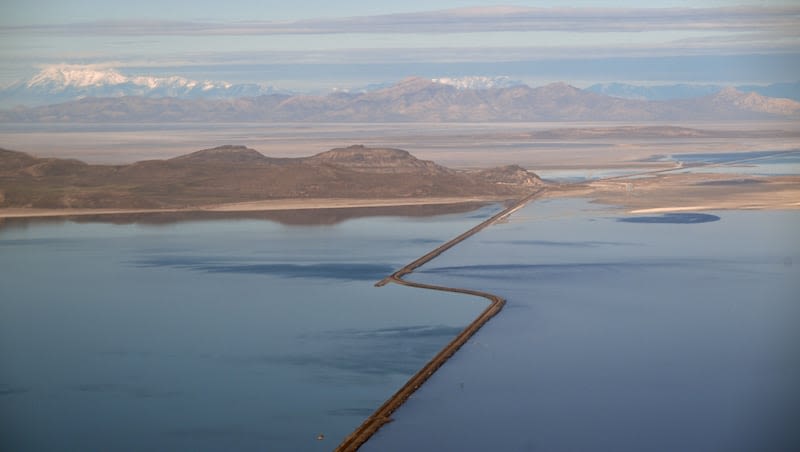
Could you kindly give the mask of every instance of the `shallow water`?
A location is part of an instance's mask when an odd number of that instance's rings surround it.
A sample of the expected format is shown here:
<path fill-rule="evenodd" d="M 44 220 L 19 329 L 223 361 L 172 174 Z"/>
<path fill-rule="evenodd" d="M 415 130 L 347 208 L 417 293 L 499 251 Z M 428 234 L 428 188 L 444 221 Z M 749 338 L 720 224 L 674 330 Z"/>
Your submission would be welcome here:
<path fill-rule="evenodd" d="M 563 183 L 581 182 L 593 180 L 637 174 L 648 170 L 629 166 L 628 168 L 616 168 L 594 169 L 588 170 L 584 169 L 558 170 L 536 170 L 536 174 L 544 180 Z"/>
<path fill-rule="evenodd" d="M 485 307 L 484 300 L 394 286 L 374 288 L 372 283 L 499 209 L 491 206 L 473 212 L 433 217 L 370 217 L 324 226 L 290 226 L 263 220 L 186 221 L 164 224 L 117 224 L 59 221 L 10 223 L 0 230 L 0 449 L 17 451 L 64 450 L 192 450 L 331 450 Z"/>
<path fill-rule="evenodd" d="M 507 305 L 406 403 L 362 451 L 604 450 L 693 451 L 724 450 L 798 450 L 800 445 L 800 335 L 797 324 L 800 317 L 800 212 L 731 211 L 706 213 L 720 218 L 712 222 L 623 222 L 618 212 L 575 200 L 541 200 L 514 214 L 509 222 L 490 227 L 410 275 L 414 281 L 484 290 L 507 297 Z"/>
<path fill-rule="evenodd" d="M 800 174 L 800 150 L 793 150 L 789 151 L 766 151 L 711 154 L 700 153 L 696 154 L 674 154 L 670 159 L 687 163 L 723 164 L 721 166 L 688 168 L 679 172 L 753 175 L 758 176 L 769 176 L 796 175 Z"/>

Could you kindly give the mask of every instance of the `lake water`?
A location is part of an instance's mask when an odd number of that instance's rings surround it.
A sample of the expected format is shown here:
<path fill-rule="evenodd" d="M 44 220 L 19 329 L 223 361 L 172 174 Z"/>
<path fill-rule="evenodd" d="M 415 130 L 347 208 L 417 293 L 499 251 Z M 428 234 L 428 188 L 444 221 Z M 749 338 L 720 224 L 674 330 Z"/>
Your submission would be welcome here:
<path fill-rule="evenodd" d="M 330 450 L 485 307 L 483 299 L 396 286 L 374 288 L 372 283 L 492 214 L 501 207 L 489 206 L 473 212 L 430 217 L 370 217 L 345 220 L 329 212 L 320 226 L 309 226 L 306 215 L 281 216 L 279 220 L 223 218 L 171 223 L 153 216 L 145 223 L 118 217 L 119 224 L 60 221 L 10 222 L 0 229 L 0 445 L 2 450 L 254 450 L 305 451 Z M 445 253 L 410 276 L 410 280 L 490 291 L 508 298 L 507 305 L 395 414 L 395 419 L 363 447 L 364 451 L 607 450 L 796 450 L 800 443 L 800 328 L 800 212 L 721 211 L 629 217 L 613 209 L 578 200 L 539 200 Z"/>
<path fill-rule="evenodd" d="M 489 206 L 472 212 L 431 217 L 368 217 L 339 222 L 329 211 L 321 214 L 328 226 L 287 225 L 275 221 L 226 219 L 158 224 L 134 223 L 77 223 L 61 220 L 11 222 L 0 228 L 0 451 L 85 450 L 124 451 L 160 450 L 169 451 L 304 451 L 331 450 L 484 308 L 484 300 L 392 285 L 375 289 L 374 282 L 500 209 Z"/>
<path fill-rule="evenodd" d="M 361 450 L 368 451 L 709 451 L 800 450 L 800 283 L 800 211 L 713 211 L 700 214 L 629 217 L 615 210 L 577 200 L 543 200 L 530 205 L 514 214 L 508 223 L 491 226 L 408 276 L 413 281 L 484 290 L 507 297 L 507 306 L 430 379 Z"/>

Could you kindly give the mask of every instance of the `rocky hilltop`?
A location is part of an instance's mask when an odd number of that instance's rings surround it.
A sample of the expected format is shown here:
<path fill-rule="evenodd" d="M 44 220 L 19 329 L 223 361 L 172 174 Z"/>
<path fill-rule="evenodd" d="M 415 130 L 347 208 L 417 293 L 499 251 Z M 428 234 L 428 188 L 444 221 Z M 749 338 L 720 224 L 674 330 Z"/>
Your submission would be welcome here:
<path fill-rule="evenodd" d="M 347 168 L 354 171 L 373 173 L 386 173 L 399 174 L 403 173 L 420 174 L 425 174 L 433 176 L 452 175 L 454 171 L 429 161 L 418 159 L 405 150 L 386 148 L 368 148 L 361 145 L 354 145 L 346 148 L 336 148 L 316 155 L 308 159 L 308 163 L 329 164 Z"/>
<path fill-rule="evenodd" d="M 182 208 L 224 203 L 275 199 L 338 198 L 476 197 L 513 198 L 529 193 L 531 188 L 543 184 L 537 176 L 518 166 L 469 171 L 454 170 L 415 157 L 403 149 L 373 148 L 357 145 L 328 151 L 313 156 L 300 158 L 271 158 L 245 146 L 225 146 L 203 150 L 166 160 L 149 160 L 126 165 L 92 165 L 76 160 L 34 157 L 24 153 L 0 149 L 0 207 L 79 208 Z"/>
<path fill-rule="evenodd" d="M 226 165 L 239 165 L 267 164 L 279 162 L 281 160 L 267 157 L 255 150 L 244 146 L 226 145 L 214 148 L 202 150 L 169 159 L 170 162 L 176 162 L 197 165 L 213 165 L 217 164 Z"/>

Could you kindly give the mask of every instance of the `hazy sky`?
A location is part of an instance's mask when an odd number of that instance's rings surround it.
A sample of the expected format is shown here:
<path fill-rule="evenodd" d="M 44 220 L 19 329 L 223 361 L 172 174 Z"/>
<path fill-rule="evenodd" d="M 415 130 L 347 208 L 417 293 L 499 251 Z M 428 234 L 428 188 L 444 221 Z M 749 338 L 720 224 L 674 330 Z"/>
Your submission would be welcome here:
<path fill-rule="evenodd" d="M 197 79 L 259 82 L 291 89 L 324 89 L 395 81 L 408 76 L 505 75 L 534 84 L 562 80 L 579 86 L 598 81 L 733 83 L 762 83 L 798 80 L 800 72 L 800 4 L 796 1 L 588 1 L 498 1 L 408 0 L 384 3 L 374 0 L 344 0 L 279 1 L 240 0 L 218 1 L 6 0 L 0 3 L 0 85 L 30 76 L 50 64 L 86 64 L 115 68 L 126 74 L 181 75 Z"/>

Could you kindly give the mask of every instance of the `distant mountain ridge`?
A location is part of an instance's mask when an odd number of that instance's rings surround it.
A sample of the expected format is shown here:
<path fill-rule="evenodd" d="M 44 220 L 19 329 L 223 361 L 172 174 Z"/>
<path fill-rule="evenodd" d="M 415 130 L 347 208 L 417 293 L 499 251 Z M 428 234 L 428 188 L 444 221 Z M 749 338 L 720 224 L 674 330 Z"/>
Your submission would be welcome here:
<path fill-rule="evenodd" d="M 285 92 L 270 86 L 255 84 L 236 84 L 220 81 L 199 81 L 177 76 L 162 77 L 146 76 L 127 76 L 114 69 L 68 65 L 49 66 L 26 81 L 22 81 L 0 90 L 0 105 L 44 105 L 75 100 L 86 97 L 118 97 L 131 96 L 154 97 L 170 97 L 186 99 L 206 98 L 210 99 L 221 98 L 250 97 L 281 92 Z"/>
<path fill-rule="evenodd" d="M 589 86 L 586 90 L 600 94 L 627 99 L 646 100 L 667 100 L 686 99 L 711 95 L 718 93 L 727 87 L 719 85 L 683 84 L 657 85 L 646 86 L 621 83 L 602 83 Z M 778 83 L 767 85 L 742 85 L 733 87 L 738 91 L 745 92 L 754 92 L 763 96 L 770 97 L 791 99 L 800 102 L 800 81 L 791 83 Z"/>
<path fill-rule="evenodd" d="M 116 98 L 131 97 L 193 99 L 202 100 L 249 98 L 274 94 L 292 95 L 292 92 L 264 84 L 250 83 L 235 84 L 222 81 L 198 81 L 179 76 L 128 76 L 112 68 L 88 65 L 54 65 L 45 68 L 31 78 L 0 89 L 0 109 L 21 106 L 45 106 L 88 98 Z M 668 101 L 695 98 L 717 94 L 727 87 L 719 85 L 687 84 L 657 85 L 638 85 L 622 83 L 600 83 L 587 87 L 585 91 L 623 99 Z M 464 91 L 479 90 L 488 90 L 526 86 L 523 82 L 504 76 L 449 76 L 421 80 Z M 800 81 L 791 83 L 777 83 L 769 85 L 743 85 L 735 87 L 738 91 L 755 93 L 768 97 L 784 98 L 800 101 Z M 388 89 L 398 84 L 376 83 L 360 88 L 336 90 L 333 94 L 342 96 L 363 94 Z"/>
<path fill-rule="evenodd" d="M 727 88 L 717 93 L 697 98 L 662 101 L 649 101 L 617 98 L 580 89 L 563 83 L 555 83 L 536 88 L 525 85 L 480 89 L 461 88 L 413 76 L 386 88 L 360 93 L 337 92 L 324 96 L 273 94 L 232 99 L 191 99 L 135 97 L 87 98 L 55 105 L 0 111 L 0 120 L 8 122 L 228 122 L 251 121 L 300 122 L 461 122 L 522 121 L 640 121 L 785 119 L 800 117 L 800 103 L 789 99 L 777 99 Z"/>
<path fill-rule="evenodd" d="M 459 89 L 479 89 L 506 88 L 525 84 L 522 81 L 514 80 L 506 76 L 466 76 L 464 77 L 444 77 L 431 79 L 432 82 L 447 85 L 453 86 Z"/>

